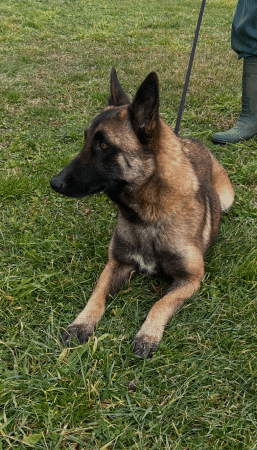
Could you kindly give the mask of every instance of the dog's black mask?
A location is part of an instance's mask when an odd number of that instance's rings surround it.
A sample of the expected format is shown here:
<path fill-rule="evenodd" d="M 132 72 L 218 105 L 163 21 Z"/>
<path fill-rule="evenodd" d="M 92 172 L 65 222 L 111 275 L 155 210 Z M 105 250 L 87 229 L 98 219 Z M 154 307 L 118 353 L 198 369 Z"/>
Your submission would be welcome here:
<path fill-rule="evenodd" d="M 85 166 L 81 163 L 79 158 L 77 157 L 68 164 L 61 172 L 51 179 L 50 184 L 53 189 L 59 193 L 71 197 L 82 197 L 104 191 L 108 185 L 108 181 L 105 177 L 98 173 L 92 165 Z"/>

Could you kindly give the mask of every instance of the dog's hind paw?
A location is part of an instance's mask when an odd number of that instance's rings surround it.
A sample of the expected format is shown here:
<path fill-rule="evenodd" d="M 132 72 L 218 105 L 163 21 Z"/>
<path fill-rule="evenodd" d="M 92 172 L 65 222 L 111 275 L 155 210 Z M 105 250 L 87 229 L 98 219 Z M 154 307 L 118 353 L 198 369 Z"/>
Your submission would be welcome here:
<path fill-rule="evenodd" d="M 62 336 L 62 343 L 67 346 L 71 347 L 77 344 L 82 344 L 88 341 L 89 339 L 92 335 L 94 330 L 88 330 L 88 328 L 83 324 L 79 324 L 75 325 L 69 325 L 66 329 Z"/>
<path fill-rule="evenodd" d="M 159 342 L 151 341 L 149 341 L 149 337 L 144 335 L 140 337 L 135 337 L 131 346 L 132 349 L 134 353 L 142 358 L 151 358 L 153 354 L 156 350 L 158 346 Z"/>

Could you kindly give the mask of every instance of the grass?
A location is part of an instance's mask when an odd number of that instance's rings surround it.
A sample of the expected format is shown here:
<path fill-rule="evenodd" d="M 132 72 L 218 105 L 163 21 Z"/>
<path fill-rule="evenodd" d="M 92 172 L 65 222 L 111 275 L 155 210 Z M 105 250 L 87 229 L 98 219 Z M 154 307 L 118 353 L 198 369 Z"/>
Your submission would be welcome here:
<path fill-rule="evenodd" d="M 165 280 L 153 277 L 137 276 L 116 296 L 112 298 L 93 338 L 88 344 L 69 349 L 62 348 L 60 337 L 65 326 L 72 321 L 85 304 L 107 260 L 107 249 L 116 221 L 115 208 L 105 196 L 101 195 L 77 201 L 56 195 L 50 188 L 49 181 L 79 150 L 83 141 L 83 131 L 90 119 L 105 105 L 108 95 L 110 68 L 114 65 L 124 88 L 131 97 L 142 80 L 152 70 L 156 70 L 160 76 L 161 111 L 165 120 L 174 127 L 200 4 L 194 1 L 143 0 L 139 2 L 111 1 L 10 0 L 0 2 L 0 196 L 1 200 L 0 333 L 0 449 L 40 449 L 148 450 L 161 449 L 192 450 L 197 449 L 252 450 L 257 448 L 256 379 L 257 370 L 256 287 L 256 139 L 232 146 L 214 147 L 210 140 L 215 131 L 228 128 L 234 123 L 240 110 L 242 64 L 230 49 L 230 29 L 236 0 L 209 0 L 206 7 L 181 127 L 181 134 L 202 139 L 228 171 L 236 192 L 235 204 L 230 213 L 223 217 L 218 240 L 206 257 L 206 275 L 200 290 L 168 324 L 160 347 L 151 360 L 144 361 L 134 356 L 129 345 L 151 306 L 162 294 L 168 286 Z M 135 386 L 135 392 L 128 388 L 133 379 Z"/>

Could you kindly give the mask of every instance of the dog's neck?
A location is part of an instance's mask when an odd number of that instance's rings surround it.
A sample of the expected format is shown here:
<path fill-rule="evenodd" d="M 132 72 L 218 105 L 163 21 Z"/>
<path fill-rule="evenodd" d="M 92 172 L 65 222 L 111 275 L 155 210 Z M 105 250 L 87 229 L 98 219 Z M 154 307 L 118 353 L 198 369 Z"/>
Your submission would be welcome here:
<path fill-rule="evenodd" d="M 152 223 L 169 215 L 173 215 L 178 213 L 182 204 L 194 193 L 197 187 L 197 179 L 192 166 L 189 160 L 184 153 L 182 141 L 176 136 L 168 125 L 161 118 L 159 132 L 152 139 L 150 146 L 154 156 L 157 169 L 153 175 L 149 177 L 146 183 L 131 192 L 128 186 L 125 185 L 119 192 L 110 190 L 106 192 L 109 197 L 117 206 L 122 215 L 128 220 L 134 223 L 137 222 Z M 191 172 L 191 177 L 187 177 L 189 172 Z"/>
<path fill-rule="evenodd" d="M 157 167 L 156 173 L 142 186 L 133 193 L 132 198 L 131 207 L 144 221 L 151 222 L 168 216 L 166 214 L 177 214 L 181 206 L 198 188 L 198 184 L 196 175 L 190 161 L 184 153 L 182 141 L 178 138 L 167 124 L 161 118 L 160 123 L 160 130 L 157 136 L 152 142 L 153 150 Z M 190 177 L 187 175 L 191 173 Z"/>

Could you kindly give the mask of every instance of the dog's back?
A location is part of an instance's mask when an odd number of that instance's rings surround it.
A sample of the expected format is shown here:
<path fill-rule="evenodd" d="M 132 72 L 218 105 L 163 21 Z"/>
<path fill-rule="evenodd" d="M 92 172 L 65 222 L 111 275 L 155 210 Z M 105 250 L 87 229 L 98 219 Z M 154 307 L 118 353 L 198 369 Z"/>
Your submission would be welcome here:
<path fill-rule="evenodd" d="M 234 199 L 234 190 L 226 171 L 218 161 L 214 157 L 208 149 L 199 141 L 194 139 L 182 138 L 183 147 L 190 159 L 195 168 L 197 174 L 202 183 L 209 174 L 205 172 L 211 170 L 211 181 L 219 197 L 221 206 L 221 212 L 223 213 L 228 211 L 232 207 Z"/>

